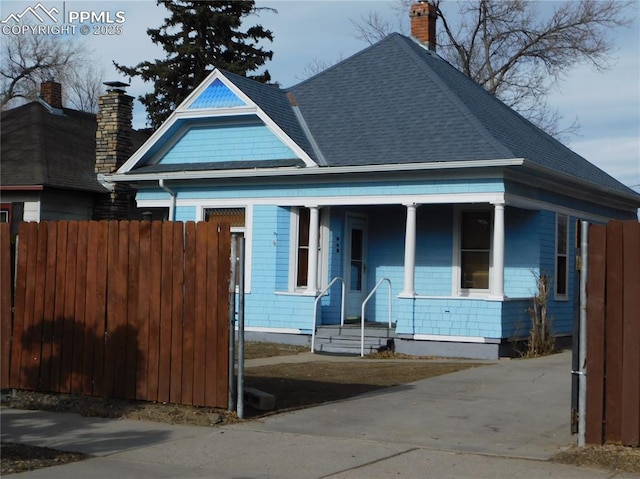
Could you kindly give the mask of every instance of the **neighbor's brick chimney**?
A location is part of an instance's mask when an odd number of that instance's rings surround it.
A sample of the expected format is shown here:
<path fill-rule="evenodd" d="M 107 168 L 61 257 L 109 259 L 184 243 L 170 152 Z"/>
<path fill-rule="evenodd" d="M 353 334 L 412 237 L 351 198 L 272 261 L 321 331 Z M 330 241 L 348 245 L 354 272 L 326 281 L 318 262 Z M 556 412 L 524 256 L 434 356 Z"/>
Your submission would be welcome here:
<path fill-rule="evenodd" d="M 410 10 L 411 28 L 411 35 L 416 39 L 427 46 L 432 51 L 436 51 L 436 30 L 437 8 L 429 2 L 425 1 L 421 1 L 412 5 Z"/>
<path fill-rule="evenodd" d="M 51 79 L 41 83 L 40 96 L 50 107 L 58 109 L 63 109 L 62 100 L 62 85 L 52 79 Z"/>
<path fill-rule="evenodd" d="M 95 170 L 96 174 L 108 174 L 113 173 L 122 166 L 132 152 L 132 138 L 133 97 L 127 95 L 122 88 L 127 85 L 117 82 L 107 83 L 109 90 L 98 99 L 98 106 L 96 138 L 96 151 Z M 129 188 L 118 183 L 105 200 L 97 202 L 94 214 L 94 219 L 127 219 L 131 198 L 131 192 Z"/>

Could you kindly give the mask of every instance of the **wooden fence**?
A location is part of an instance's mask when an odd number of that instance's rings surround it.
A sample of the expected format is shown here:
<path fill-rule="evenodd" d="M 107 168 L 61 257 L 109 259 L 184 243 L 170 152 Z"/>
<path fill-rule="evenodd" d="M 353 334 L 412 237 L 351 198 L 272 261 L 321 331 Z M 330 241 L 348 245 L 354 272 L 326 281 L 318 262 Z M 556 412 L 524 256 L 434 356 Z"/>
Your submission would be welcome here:
<path fill-rule="evenodd" d="M 7 291 L 11 291 L 7 265 L 11 262 L 8 250 L 8 229 L 3 226 L 0 246 L 2 301 L 1 387 L 91 395 L 226 408 L 228 396 L 228 296 L 230 261 L 230 235 L 228 226 L 208 222 L 196 223 L 119 221 L 60 222 L 22 223 L 19 230 L 13 322 L 7 308 Z"/>
<path fill-rule="evenodd" d="M 611 221 L 607 226 L 591 225 L 589 229 L 589 251 L 587 297 L 587 401 L 585 441 L 590 444 L 608 443 L 640 447 L 640 224 L 636 221 Z"/>

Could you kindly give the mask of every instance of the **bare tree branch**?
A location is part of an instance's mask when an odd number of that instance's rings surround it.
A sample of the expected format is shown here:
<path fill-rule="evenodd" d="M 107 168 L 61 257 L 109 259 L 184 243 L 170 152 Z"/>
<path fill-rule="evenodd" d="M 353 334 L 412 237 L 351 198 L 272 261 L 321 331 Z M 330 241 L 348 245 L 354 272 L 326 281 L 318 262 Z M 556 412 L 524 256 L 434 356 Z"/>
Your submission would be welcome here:
<path fill-rule="evenodd" d="M 548 93 L 563 77 L 567 71 L 579 64 L 585 63 L 602 72 L 612 66 L 611 55 L 616 47 L 608 34 L 618 28 L 631 26 L 633 19 L 629 9 L 639 8 L 632 0 L 578 0 L 549 4 L 542 10 L 539 2 L 527 0 L 459 0 L 457 14 L 450 10 L 451 2 L 433 1 L 439 20 L 438 53 L 459 70 L 551 134 L 561 134 L 557 130 L 559 117 L 544 101 Z M 372 43 L 389 33 L 381 16 L 372 13 L 362 18 L 360 22 L 353 22 L 357 30 L 356 37 Z M 412 2 L 408 0 L 396 0 L 396 8 L 406 16 Z M 568 130 L 576 131 L 576 122 Z"/>
<path fill-rule="evenodd" d="M 11 108 L 25 102 L 37 99 L 42 82 L 52 78 L 63 84 L 63 93 L 70 104 L 86 111 L 94 111 L 98 101 L 92 100 L 87 95 L 93 96 L 101 84 L 101 73 L 95 70 L 89 59 L 89 53 L 83 44 L 70 37 L 57 37 L 41 35 L 2 35 L 2 52 L 0 64 L 0 106 L 4 109 Z"/>

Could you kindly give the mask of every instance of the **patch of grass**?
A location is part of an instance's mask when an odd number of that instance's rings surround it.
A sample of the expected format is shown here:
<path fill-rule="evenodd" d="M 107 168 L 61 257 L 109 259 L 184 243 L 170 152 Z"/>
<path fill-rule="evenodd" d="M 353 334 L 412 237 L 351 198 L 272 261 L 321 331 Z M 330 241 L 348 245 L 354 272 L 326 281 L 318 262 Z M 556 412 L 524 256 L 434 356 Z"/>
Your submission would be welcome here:
<path fill-rule="evenodd" d="M 74 462 L 82 460 L 92 456 L 85 455 L 85 454 L 60 451 L 48 448 L 5 442 L 0 443 L 0 476 L 30 471 L 42 468 Z"/>
<path fill-rule="evenodd" d="M 640 474 L 640 448 L 635 448 L 616 445 L 605 445 L 601 446 L 591 446 L 579 447 L 575 446 L 554 456 L 551 460 L 554 462 L 572 465 L 601 468 L 613 471 L 628 472 L 626 473 Z"/>

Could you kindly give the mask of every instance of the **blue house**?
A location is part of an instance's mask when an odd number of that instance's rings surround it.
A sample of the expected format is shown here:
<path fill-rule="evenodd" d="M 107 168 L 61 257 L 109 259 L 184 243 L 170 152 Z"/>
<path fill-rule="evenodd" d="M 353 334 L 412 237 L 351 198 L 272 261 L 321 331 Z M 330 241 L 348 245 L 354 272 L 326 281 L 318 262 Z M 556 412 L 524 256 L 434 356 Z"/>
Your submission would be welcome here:
<path fill-rule="evenodd" d="M 245 317 L 248 338 L 308 344 L 317 328 L 360 322 L 364 310 L 366 332 L 380 328 L 393 338 L 397 352 L 495 359 L 509 341 L 529 335 L 531 297 L 536 294 L 536 276 L 548 275 L 552 286 L 549 308 L 555 334 L 570 335 L 573 329 L 576 220 L 635 219 L 640 196 L 524 119 L 412 37 L 394 34 L 307 80 L 284 90 L 216 69 L 122 167 L 104 179 L 136 186 L 138 207 L 168 207 L 170 219 L 182 221 L 226 220 L 246 241 L 246 284 Z"/>

